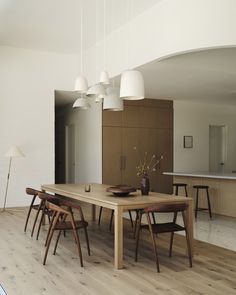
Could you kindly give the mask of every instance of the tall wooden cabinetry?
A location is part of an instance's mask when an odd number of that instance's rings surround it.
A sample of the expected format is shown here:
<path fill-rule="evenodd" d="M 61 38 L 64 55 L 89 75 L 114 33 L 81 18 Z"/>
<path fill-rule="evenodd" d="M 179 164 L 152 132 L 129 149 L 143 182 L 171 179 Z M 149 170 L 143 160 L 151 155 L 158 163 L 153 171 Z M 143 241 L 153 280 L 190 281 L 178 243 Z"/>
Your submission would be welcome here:
<path fill-rule="evenodd" d="M 173 171 L 173 105 L 171 101 L 161 100 L 146 99 L 141 101 L 126 101 L 124 111 L 122 112 L 113 112 L 103 111 L 103 183 L 114 184 L 128 184 L 136 187 L 140 187 L 140 178 L 136 173 L 136 167 L 141 156 L 142 160 L 146 151 L 147 157 L 149 160 L 154 153 L 157 156 L 163 155 L 164 159 L 160 164 L 160 169 L 150 174 L 150 186 L 153 191 L 168 193 L 172 193 L 172 176 L 163 176 L 162 171 Z M 137 146 L 139 157 L 133 148 Z"/>

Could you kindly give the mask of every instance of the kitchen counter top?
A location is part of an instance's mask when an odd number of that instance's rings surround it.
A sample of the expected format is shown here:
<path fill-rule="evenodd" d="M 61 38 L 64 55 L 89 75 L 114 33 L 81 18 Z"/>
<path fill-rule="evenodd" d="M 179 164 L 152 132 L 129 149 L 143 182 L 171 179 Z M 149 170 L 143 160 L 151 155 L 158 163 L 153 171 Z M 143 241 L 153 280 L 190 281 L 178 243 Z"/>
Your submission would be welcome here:
<path fill-rule="evenodd" d="M 208 172 L 163 172 L 164 175 L 180 176 L 189 177 L 196 177 L 205 178 L 222 179 L 231 179 L 236 180 L 236 173 L 226 173 Z"/>

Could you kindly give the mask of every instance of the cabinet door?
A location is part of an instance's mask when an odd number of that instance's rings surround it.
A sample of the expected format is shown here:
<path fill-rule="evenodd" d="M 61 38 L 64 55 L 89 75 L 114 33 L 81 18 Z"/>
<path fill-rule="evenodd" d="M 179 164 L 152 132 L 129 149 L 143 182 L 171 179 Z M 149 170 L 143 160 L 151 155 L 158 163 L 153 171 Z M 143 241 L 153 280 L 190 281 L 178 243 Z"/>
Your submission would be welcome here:
<path fill-rule="evenodd" d="M 139 128 L 123 128 L 122 141 L 122 151 L 123 155 L 124 163 L 122 171 L 122 182 L 125 184 L 130 185 L 135 187 L 139 187 L 140 185 L 139 184 L 140 180 L 137 174 L 136 166 L 138 165 L 139 157 L 138 158 L 137 153 L 134 149 L 135 146 L 139 152 L 140 140 L 140 133 Z"/>
<path fill-rule="evenodd" d="M 122 163 L 123 163 L 121 155 L 122 138 L 122 128 L 120 127 L 103 127 L 103 162 L 103 183 L 112 185 L 116 185 L 121 183 L 122 181 L 121 175 Z"/>

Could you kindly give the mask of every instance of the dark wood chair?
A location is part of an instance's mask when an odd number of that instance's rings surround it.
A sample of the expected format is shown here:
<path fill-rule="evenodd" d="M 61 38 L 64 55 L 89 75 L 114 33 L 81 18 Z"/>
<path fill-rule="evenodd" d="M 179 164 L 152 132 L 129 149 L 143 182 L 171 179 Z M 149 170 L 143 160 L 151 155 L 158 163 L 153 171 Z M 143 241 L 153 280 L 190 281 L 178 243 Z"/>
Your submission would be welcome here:
<path fill-rule="evenodd" d="M 169 256 L 172 257 L 172 248 L 174 236 L 174 233 L 180 231 L 185 231 L 187 246 L 188 251 L 189 263 L 190 267 L 192 267 L 192 255 L 191 251 L 189 235 L 187 226 L 186 221 L 186 212 L 188 205 L 185 203 L 175 203 L 171 204 L 158 204 L 144 209 L 139 211 L 138 224 L 137 226 L 136 239 L 135 262 L 138 258 L 138 251 L 140 232 L 141 229 L 148 229 L 150 233 L 154 250 L 156 262 L 157 272 L 160 272 L 158 257 L 157 249 L 155 240 L 154 235 L 155 234 L 157 235 L 163 233 L 171 233 L 170 241 Z M 153 213 L 174 213 L 173 221 L 164 223 L 152 223 L 149 215 Z M 176 223 L 176 220 L 178 212 L 182 212 L 183 222 L 183 226 Z M 146 215 L 148 224 L 141 224 L 142 217 L 144 214 Z"/>
<path fill-rule="evenodd" d="M 41 192 L 39 192 L 38 195 L 40 202 L 33 226 L 31 237 L 33 236 L 34 230 L 40 213 L 41 211 L 41 216 L 39 221 L 37 233 L 36 238 L 36 240 L 38 240 L 41 228 L 46 215 L 48 218 L 49 225 L 51 222 L 51 220 L 50 220 L 53 214 L 53 212 L 46 207 L 46 201 L 51 201 L 49 202 L 56 204 L 54 205 L 59 205 L 59 198 L 56 196 Z"/>
<path fill-rule="evenodd" d="M 43 261 L 43 265 L 47 264 L 46 263 L 47 256 L 50 245 L 54 232 L 58 230 L 58 233 L 53 253 L 55 255 L 60 236 L 62 231 L 68 230 L 72 230 L 74 235 L 78 250 L 79 254 L 81 267 L 83 267 L 83 261 L 82 254 L 79 237 L 78 233 L 78 229 L 84 229 L 86 234 L 86 238 L 88 253 L 90 256 L 90 249 L 88 237 L 87 230 L 88 223 L 84 219 L 81 207 L 79 205 L 75 205 L 78 210 L 79 208 L 80 220 L 75 221 L 73 213 L 71 207 L 71 203 L 61 201 L 61 205 L 66 206 L 67 209 L 61 207 L 50 202 L 46 201 L 46 205 L 47 209 L 53 211 L 53 216 L 50 225 L 46 241 L 46 248 L 44 257 Z"/>
<path fill-rule="evenodd" d="M 114 217 L 114 210 L 112 210 L 111 213 L 109 225 L 109 229 L 110 231 L 112 230 L 112 226 Z M 99 213 L 98 224 L 100 227 L 102 213 L 103 209 L 103 207 L 100 207 Z M 132 229 L 134 226 L 132 216 L 131 210 L 128 210 L 129 215 L 131 224 Z"/>
<path fill-rule="evenodd" d="M 41 192 L 37 190 L 32 188 L 26 188 L 26 194 L 30 196 L 32 196 L 31 205 L 30 203 L 29 209 L 27 215 L 26 221 L 25 223 L 24 232 L 26 232 L 29 219 L 32 209 L 34 209 L 38 211 L 39 205 L 40 204 L 34 204 L 39 192 Z"/>

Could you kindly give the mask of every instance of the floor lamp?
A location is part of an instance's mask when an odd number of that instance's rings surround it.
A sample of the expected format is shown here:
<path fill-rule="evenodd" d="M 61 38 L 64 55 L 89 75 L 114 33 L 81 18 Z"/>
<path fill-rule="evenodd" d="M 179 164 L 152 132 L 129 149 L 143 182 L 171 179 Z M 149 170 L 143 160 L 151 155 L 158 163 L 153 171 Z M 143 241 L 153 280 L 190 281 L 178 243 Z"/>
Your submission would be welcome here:
<path fill-rule="evenodd" d="M 6 209 L 6 203 L 8 191 L 8 188 L 10 176 L 11 170 L 12 158 L 17 157 L 23 157 L 25 156 L 21 150 L 16 146 L 11 146 L 7 153 L 6 152 L 5 157 L 9 157 L 10 158 L 9 163 L 8 173 L 7 180 L 5 195 L 4 201 L 4 205 L 2 211 L 3 213 Z"/>

